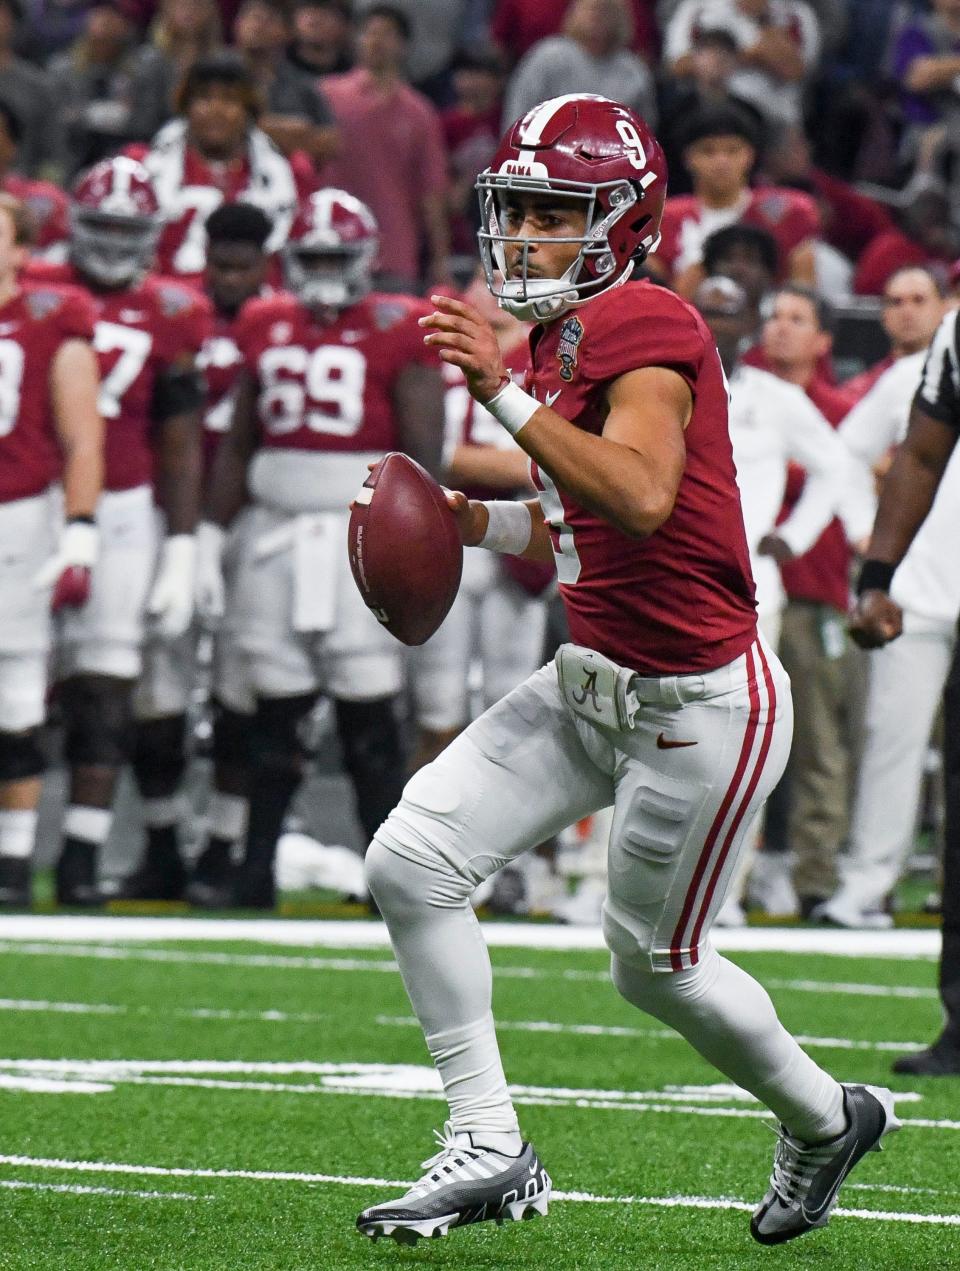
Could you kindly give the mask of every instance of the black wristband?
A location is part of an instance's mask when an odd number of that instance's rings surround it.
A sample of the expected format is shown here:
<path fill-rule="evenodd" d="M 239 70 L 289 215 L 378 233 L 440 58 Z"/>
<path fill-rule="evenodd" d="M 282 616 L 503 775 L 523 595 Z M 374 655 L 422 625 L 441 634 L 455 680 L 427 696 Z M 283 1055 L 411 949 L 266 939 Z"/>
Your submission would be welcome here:
<path fill-rule="evenodd" d="M 874 559 L 866 559 L 861 566 L 856 586 L 856 592 L 858 596 L 868 590 L 877 590 L 888 592 L 896 569 L 895 565 Z"/>
<path fill-rule="evenodd" d="M 91 514 L 76 514 L 68 518 L 68 523 L 81 523 L 93 525 L 95 524 L 95 517 Z"/>

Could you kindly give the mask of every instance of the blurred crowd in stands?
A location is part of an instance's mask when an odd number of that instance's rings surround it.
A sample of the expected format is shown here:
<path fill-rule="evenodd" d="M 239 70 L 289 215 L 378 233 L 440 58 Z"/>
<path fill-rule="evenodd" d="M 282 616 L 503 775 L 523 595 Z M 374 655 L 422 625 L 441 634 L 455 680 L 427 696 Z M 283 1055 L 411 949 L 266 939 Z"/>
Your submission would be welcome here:
<path fill-rule="evenodd" d="M 875 489 L 903 428 L 926 348 L 960 283 L 960 0 L 366 0 L 0 0 L 0 189 L 27 203 L 36 224 L 35 254 L 55 264 L 70 252 L 70 187 L 92 164 L 119 153 L 144 163 L 165 221 L 156 249 L 159 273 L 202 284 L 207 266 L 206 218 L 222 203 L 243 199 L 266 212 L 266 256 L 283 246 L 299 203 L 332 186 L 363 201 L 380 227 L 372 279 L 380 291 L 418 295 L 438 286 L 486 294 L 475 282 L 478 210 L 474 184 L 506 125 L 548 97 L 591 91 L 625 102 L 653 124 L 668 156 L 670 183 L 659 248 L 645 264 L 646 275 L 696 303 L 714 331 L 732 387 L 731 425 L 765 628 L 791 674 L 798 716 L 793 759 L 722 921 L 741 922 L 744 905 L 851 926 L 887 925 L 891 898 L 920 821 L 936 826 L 926 793 L 937 759 L 930 745 L 960 606 L 959 554 L 936 523 L 899 600 L 913 617 L 897 646 L 870 655 L 853 648 L 844 630 L 854 560 L 870 531 Z M 458 684 L 417 694 L 417 675 L 431 675 L 430 648 L 412 670 L 416 763 L 431 757 L 479 706 L 512 687 L 563 638 L 549 578 L 507 577 L 497 602 L 490 559 L 467 571 L 453 658 Z M 599 890 L 585 878 L 578 909 L 544 849 L 533 857 L 526 876 L 497 881 L 491 903 L 503 909 L 556 911 L 591 920 Z M 484 445 L 483 420 L 465 437 L 466 391 L 450 383 L 445 454 L 449 483 L 471 481 L 470 447 Z M 522 458 L 502 457 L 498 489 L 523 488 Z M 513 320 L 501 324 L 505 352 L 524 342 Z"/>

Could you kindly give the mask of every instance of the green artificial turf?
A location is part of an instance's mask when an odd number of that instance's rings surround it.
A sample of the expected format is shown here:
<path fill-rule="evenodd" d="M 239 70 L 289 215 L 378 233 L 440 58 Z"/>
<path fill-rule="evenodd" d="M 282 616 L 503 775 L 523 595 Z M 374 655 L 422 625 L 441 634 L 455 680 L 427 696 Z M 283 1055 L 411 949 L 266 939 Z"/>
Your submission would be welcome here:
<path fill-rule="evenodd" d="M 434 1095 L 401 1098 L 332 1086 L 330 1073 L 126 1068 L 113 1076 L 81 1067 L 84 1060 L 425 1065 L 428 1056 L 388 953 L 226 944 L 116 946 L 122 957 L 91 956 L 101 945 L 4 941 L 0 933 L 0 1189 L 0 1269 L 6 1271 L 337 1271 L 341 1268 L 632 1268 L 668 1271 L 785 1267 L 890 1271 L 960 1267 L 960 1226 L 836 1216 L 827 1230 L 771 1251 L 750 1241 L 747 1212 L 642 1203 L 678 1197 L 756 1202 L 766 1187 L 774 1139 L 764 1121 L 753 1117 L 701 1115 L 704 1110 L 756 1111 L 729 1091 L 679 1090 L 723 1081 L 679 1039 L 622 1003 L 606 980 L 604 954 L 495 949 L 495 1007 L 508 1079 L 529 1089 L 519 1115 L 560 1189 L 635 1202 L 556 1201 L 545 1221 L 466 1229 L 410 1249 L 363 1240 L 352 1229 L 359 1208 L 396 1191 L 351 1180 L 415 1178 L 445 1109 Z M 809 1039 L 810 1053 L 842 1079 L 885 1083 L 920 1096 L 898 1108 L 908 1118 L 960 1122 L 960 1081 L 891 1078 L 892 1051 L 876 1044 L 928 1042 L 940 1021 L 933 962 L 756 953 L 735 959 L 769 985 L 786 1026 Z M 960 1127 L 908 1127 L 857 1168 L 840 1200 L 846 1209 L 960 1217 Z M 112 1086 L 100 1093 L 11 1090 L 16 1060 L 77 1061 L 61 1079 Z M 330 1175 L 342 1181 L 204 1176 L 198 1170 Z M 920 989 L 919 996 L 837 991 L 840 984 Z M 132 1166 L 128 1171 L 79 1169 L 77 1163 Z M 184 1170 L 182 1175 L 146 1172 L 145 1166 Z M 594 1025 L 612 1032 L 556 1031 Z"/>

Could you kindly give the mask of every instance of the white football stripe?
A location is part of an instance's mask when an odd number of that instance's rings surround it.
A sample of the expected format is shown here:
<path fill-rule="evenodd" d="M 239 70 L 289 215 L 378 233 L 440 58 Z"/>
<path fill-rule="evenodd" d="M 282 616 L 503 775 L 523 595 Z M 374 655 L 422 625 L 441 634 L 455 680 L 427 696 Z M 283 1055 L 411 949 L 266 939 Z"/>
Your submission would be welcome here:
<path fill-rule="evenodd" d="M 18 1180 L 0 1180 L 0 1188 L 11 1190 L 28 1190 L 80 1195 L 98 1195 L 139 1199 L 183 1200 L 187 1201 L 202 1200 L 215 1200 L 215 1196 L 186 1193 L 118 1189 L 75 1184 L 55 1184 L 16 1179 Z"/>
<path fill-rule="evenodd" d="M 0 1155 L 0 1164 L 58 1171 L 127 1175 L 225 1179 L 270 1182 L 324 1183 L 352 1187 L 408 1190 L 412 1182 L 379 1178 L 286 1171 L 188 1168 L 8 1155 Z M 558 1202 L 627 1205 L 656 1207 L 753 1211 L 755 1202 L 719 1197 L 680 1196 L 658 1197 L 632 1196 L 606 1196 L 583 1191 L 570 1192 L 554 1191 L 551 1198 Z M 833 1215 L 872 1221 L 904 1222 L 914 1224 L 960 1226 L 960 1215 L 922 1214 L 895 1211 L 837 1208 Z"/>

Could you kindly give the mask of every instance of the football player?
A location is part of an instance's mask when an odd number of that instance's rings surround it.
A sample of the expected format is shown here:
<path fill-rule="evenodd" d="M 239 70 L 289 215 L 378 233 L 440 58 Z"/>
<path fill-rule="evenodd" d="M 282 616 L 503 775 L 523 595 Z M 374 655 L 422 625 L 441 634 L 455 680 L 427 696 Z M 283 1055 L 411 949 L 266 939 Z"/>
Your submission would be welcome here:
<path fill-rule="evenodd" d="M 234 51 L 220 51 L 197 60 L 187 72 L 177 98 L 178 116 L 162 128 L 144 154 L 143 147 L 135 148 L 153 178 L 165 220 L 157 255 L 159 271 L 202 283 L 207 248 L 206 221 L 211 212 L 225 202 L 242 200 L 260 207 L 273 223 L 267 251 L 274 252 L 284 243 L 296 208 L 298 193 L 312 187 L 312 168 L 293 165 L 255 124 L 261 105 L 253 76 L 244 59 Z"/>
<path fill-rule="evenodd" d="M 400 648 L 366 608 L 350 576 L 345 542 L 350 500 L 373 464 L 388 450 L 402 449 L 436 472 L 442 448 L 443 387 L 435 352 L 424 348 L 417 321 L 430 307 L 411 297 L 371 292 L 371 270 L 377 248 L 376 223 L 365 205 L 345 192 L 329 189 L 314 194 L 301 206 L 282 260 L 289 293 L 248 302 L 235 332 L 244 360 L 231 429 L 221 444 L 214 463 L 208 519 L 201 528 L 197 595 L 201 613 L 218 617 L 225 604 L 221 564 L 224 536 L 248 489 L 253 503 L 239 545 L 224 623 L 232 644 L 246 655 L 256 695 L 256 713 L 249 736 L 251 764 L 258 778 L 252 786 L 244 862 L 234 891 L 222 899 L 260 908 L 274 905 L 273 857 L 283 819 L 302 775 L 301 726 L 321 690 L 333 698 L 344 763 L 355 790 L 358 816 L 367 834 L 380 825 L 402 788 L 403 758 L 393 704 L 402 684 Z"/>
<path fill-rule="evenodd" d="M 27 257 L 32 220 L 26 208 L 8 194 L 0 192 L 0 540 L 4 545 L 0 558 L 0 830 L 0 904 L 22 906 L 30 904 L 30 869 L 44 761 L 37 734 L 44 717 L 48 656 L 51 640 L 50 610 L 85 604 L 90 590 L 90 572 L 97 558 L 98 535 L 94 517 L 102 482 L 103 425 L 97 410 L 97 364 L 92 348 L 94 316 L 90 302 L 81 292 L 45 286 L 21 285 L 16 278 Z"/>
<path fill-rule="evenodd" d="M 556 576 L 552 567 L 477 550 L 466 551 L 460 591 L 441 627 L 423 646 L 411 650 L 411 676 L 418 728 L 418 745 L 411 766 L 415 769 L 432 760 L 470 720 L 468 683 L 471 661 L 476 653 L 483 668 L 483 703 L 489 707 L 521 682 L 541 664 L 546 623 L 545 592 Z M 444 367 L 447 386 L 444 466 L 448 482 L 457 484 L 472 498 L 531 497 L 528 457 L 483 407 L 470 396 L 464 376 L 457 366 Z M 481 271 L 463 295 L 487 316 L 496 333 L 507 370 L 521 383 L 529 366 L 528 327 L 495 303 Z"/>
<path fill-rule="evenodd" d="M 144 670 L 135 693 L 136 736 L 133 768 L 143 800 L 147 837 L 146 853 L 139 869 L 126 882 L 123 894 L 136 899 L 175 899 L 182 894 L 188 879 L 178 844 L 178 825 L 184 813 L 178 796 L 187 765 L 187 709 L 197 682 L 196 648 L 199 634 L 195 626 L 179 641 L 150 641 L 145 651 Z M 206 291 L 214 309 L 214 324 L 196 359 L 207 383 L 203 417 L 204 474 L 208 481 L 217 447 L 231 425 L 236 382 L 243 362 L 235 337 L 241 306 L 263 291 L 270 258 L 264 249 L 272 227 L 264 211 L 242 202 L 221 205 L 208 217 Z M 246 749 L 252 704 L 242 658 L 230 648 L 226 631 L 216 636 L 213 694 L 214 717 L 212 746 L 214 788 L 207 811 L 209 841 L 197 860 L 188 890 L 193 900 L 204 902 L 207 887 L 223 885 L 229 872 L 231 848 L 242 836 L 246 823 L 248 779 Z"/>
<path fill-rule="evenodd" d="M 72 193 L 69 262 L 46 270 L 48 276 L 83 286 L 92 299 L 96 315 L 94 342 L 100 368 L 99 408 L 106 424 L 104 493 L 98 514 L 102 542 L 88 605 L 63 617 L 58 642 L 57 674 L 65 727 L 65 753 L 70 769 L 70 788 L 56 877 L 56 897 L 61 904 L 96 905 L 102 900 L 97 881 L 97 854 L 109 831 L 117 773 L 132 754 L 132 690 L 139 674 L 147 619 L 156 638 L 174 639 L 185 631 L 192 617 L 194 531 L 200 500 L 201 446 L 199 416 L 204 390 L 194 362 L 211 324 L 208 302 L 188 289 L 148 274 L 160 228 L 159 205 L 147 171 L 137 161 L 122 156 L 102 161 L 80 178 Z M 160 549 L 153 494 L 163 513 L 165 534 Z"/>
<path fill-rule="evenodd" d="M 529 393 L 509 378 L 490 324 L 468 303 L 437 297 L 426 337 L 531 459 L 538 500 L 481 502 L 450 494 L 465 544 L 555 561 L 571 636 L 550 663 L 477 720 L 407 784 L 402 801 L 375 835 L 366 857 L 367 882 L 388 926 L 402 975 L 450 1104 L 450 1119 L 422 1178 L 400 1199 L 374 1204 L 357 1218 L 361 1232 L 412 1241 L 481 1219 L 521 1218 L 546 1211 L 552 1183 L 534 1147 L 522 1139 L 502 1068 L 491 1010 L 491 963 L 468 898 L 478 882 L 558 829 L 607 805 L 614 805 L 603 928 L 615 986 L 625 999 L 677 1031 L 723 1073 L 772 1109 L 780 1122 L 773 1177 L 750 1228 L 758 1241 L 778 1244 L 826 1222 L 844 1176 L 897 1123 L 890 1091 L 838 1083 L 805 1054 L 781 1024 L 763 987 L 715 951 L 708 934 L 734 872 L 745 831 L 785 767 L 791 736 L 790 682 L 757 626 L 754 590 L 727 425 L 727 389 L 717 350 L 701 317 L 676 295 L 630 274 L 657 242 L 667 179 L 661 148 L 640 116 L 607 98 L 571 94 L 541 103 L 510 128 L 489 168 L 479 175 L 482 256 L 500 303 L 524 320 L 535 320 Z"/>
<path fill-rule="evenodd" d="M 20 119 L 8 102 L 0 98 L 0 189 L 23 203 L 34 219 L 35 231 L 31 245 L 31 251 L 48 259 L 63 259 L 68 231 L 67 198 L 60 188 L 47 181 L 28 178 L 12 169 L 22 132 Z"/>

